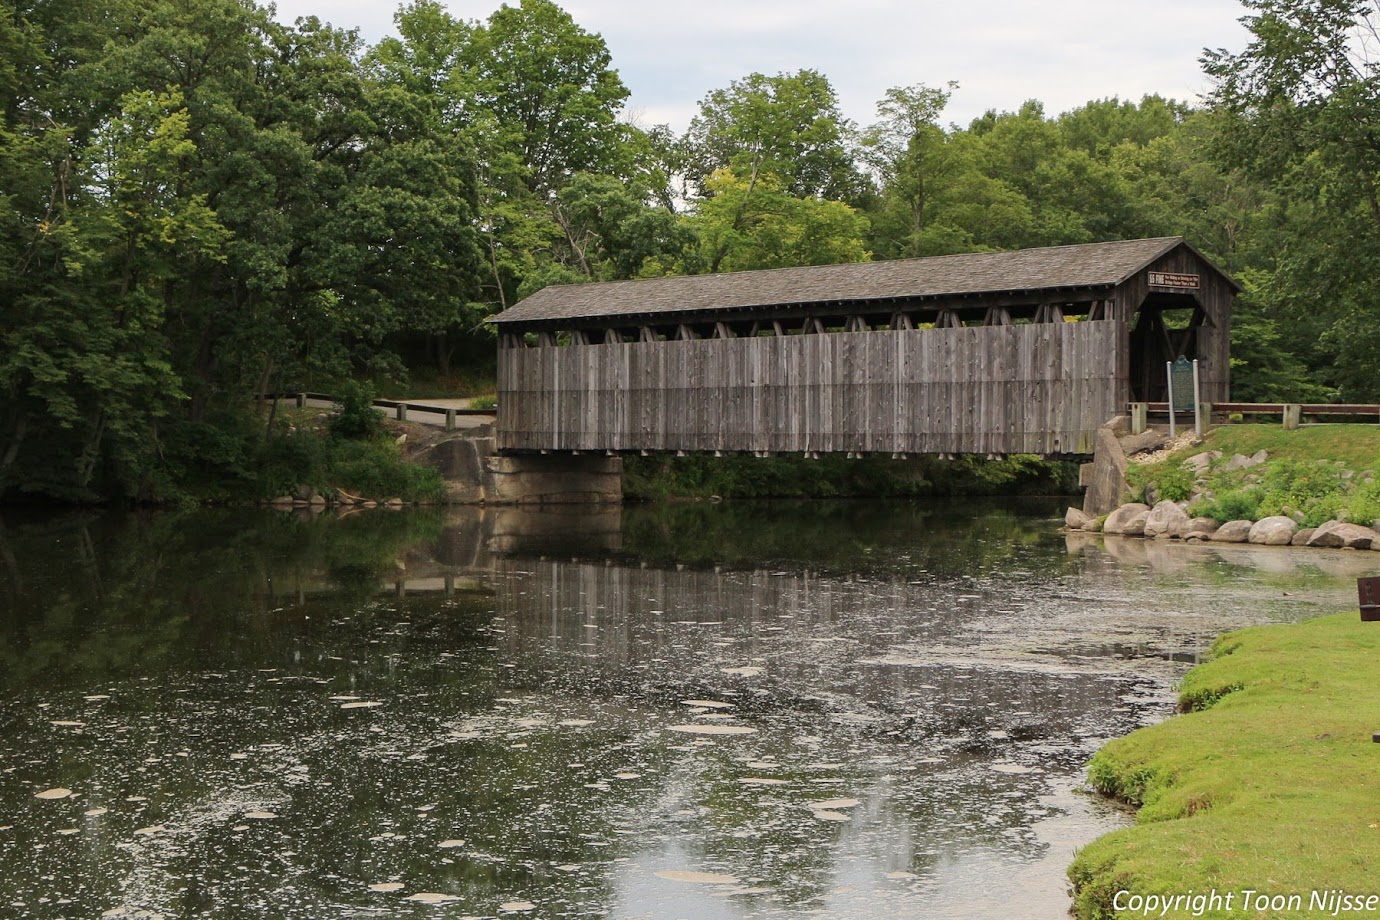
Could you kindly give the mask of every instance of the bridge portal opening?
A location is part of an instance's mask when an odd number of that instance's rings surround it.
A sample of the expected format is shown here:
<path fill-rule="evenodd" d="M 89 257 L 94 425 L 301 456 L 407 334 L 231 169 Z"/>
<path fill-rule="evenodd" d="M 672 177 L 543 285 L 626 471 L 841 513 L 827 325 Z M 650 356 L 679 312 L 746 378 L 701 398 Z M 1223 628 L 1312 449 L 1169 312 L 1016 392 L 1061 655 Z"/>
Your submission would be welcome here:
<path fill-rule="evenodd" d="M 1133 401 L 1162 402 L 1168 399 L 1165 365 L 1181 357 L 1194 361 L 1200 358 L 1201 330 L 1211 326 L 1211 319 L 1196 295 L 1192 293 L 1166 293 L 1156 292 L 1149 295 L 1138 310 L 1137 320 L 1130 334 L 1131 377 L 1130 384 Z"/>

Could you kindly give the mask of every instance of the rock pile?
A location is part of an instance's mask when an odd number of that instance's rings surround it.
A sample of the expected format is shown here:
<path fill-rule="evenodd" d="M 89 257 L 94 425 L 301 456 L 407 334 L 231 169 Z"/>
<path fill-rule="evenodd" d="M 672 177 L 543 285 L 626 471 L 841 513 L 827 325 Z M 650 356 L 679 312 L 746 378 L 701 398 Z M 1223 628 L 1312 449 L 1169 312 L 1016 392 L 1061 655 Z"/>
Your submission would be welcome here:
<path fill-rule="evenodd" d="M 1071 507 L 1064 519 L 1067 530 L 1097 532 L 1112 535 L 1182 540 L 1188 542 L 1202 541 L 1282 546 L 1288 545 L 1333 548 L 1372 549 L 1380 551 L 1380 533 L 1375 528 L 1347 522 L 1330 521 L 1317 528 L 1302 528 L 1291 517 L 1271 516 L 1258 521 L 1238 520 L 1219 524 L 1211 518 L 1190 518 L 1185 509 L 1186 504 L 1164 500 L 1152 507 L 1142 503 L 1126 503 L 1117 508 L 1101 522 Z"/>
<path fill-rule="evenodd" d="M 1268 454 L 1262 450 L 1251 456 L 1235 455 L 1224 460 L 1220 451 L 1210 451 L 1194 455 L 1183 462 L 1195 477 L 1193 495 L 1186 501 L 1155 500 L 1153 485 L 1146 487 L 1148 503 L 1136 502 L 1121 504 L 1101 521 L 1072 507 L 1065 516 L 1066 530 L 1150 538 L 1282 546 L 1301 546 L 1380 550 L 1380 520 L 1373 526 L 1334 520 L 1315 528 L 1301 527 L 1302 514 L 1269 516 L 1259 520 L 1233 520 L 1220 524 L 1212 518 L 1190 516 L 1186 510 L 1198 497 L 1211 498 L 1205 489 L 1209 472 L 1227 473 L 1250 470 L 1267 462 Z M 1253 471 L 1246 476 L 1246 482 L 1259 481 Z M 1361 477 L 1369 482 L 1375 474 L 1367 470 Z M 1356 474 L 1344 470 L 1341 478 L 1348 479 Z"/>

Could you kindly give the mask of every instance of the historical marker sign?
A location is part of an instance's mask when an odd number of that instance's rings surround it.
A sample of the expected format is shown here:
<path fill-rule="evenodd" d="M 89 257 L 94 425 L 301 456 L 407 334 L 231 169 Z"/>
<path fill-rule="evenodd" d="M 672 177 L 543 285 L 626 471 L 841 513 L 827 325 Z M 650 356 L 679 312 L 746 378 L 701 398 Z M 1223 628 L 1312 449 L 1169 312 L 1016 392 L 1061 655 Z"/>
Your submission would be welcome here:
<path fill-rule="evenodd" d="M 1171 411 L 1195 411 L 1195 394 L 1193 362 L 1189 361 L 1186 357 L 1180 356 L 1171 366 L 1169 371 L 1172 402 Z"/>
<path fill-rule="evenodd" d="M 1200 286 L 1200 276 L 1195 274 L 1157 272 L 1148 272 L 1148 284 L 1153 287 L 1161 287 L 1185 290 L 1197 290 Z"/>

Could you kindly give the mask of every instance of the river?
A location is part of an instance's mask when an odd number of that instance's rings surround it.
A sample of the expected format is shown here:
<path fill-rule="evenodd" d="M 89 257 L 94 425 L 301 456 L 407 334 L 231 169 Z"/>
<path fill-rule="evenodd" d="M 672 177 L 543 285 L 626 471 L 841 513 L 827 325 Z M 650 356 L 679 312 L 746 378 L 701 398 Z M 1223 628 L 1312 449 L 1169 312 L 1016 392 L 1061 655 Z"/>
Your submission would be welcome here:
<path fill-rule="evenodd" d="M 1367 554 L 1061 536 L 1056 502 L 992 503 L 722 503 L 551 514 L 470 509 L 318 515 L 252 511 L 17 514 L 0 517 L 0 914 L 22 917 L 586 917 L 733 920 L 752 917 L 1061 919 L 1069 908 L 1065 870 L 1077 847 L 1131 819 L 1081 788 L 1086 760 L 1106 740 L 1171 714 L 1175 682 L 1221 631 L 1247 624 L 1295 620 L 1354 606 L 1354 578 L 1373 571 Z"/>

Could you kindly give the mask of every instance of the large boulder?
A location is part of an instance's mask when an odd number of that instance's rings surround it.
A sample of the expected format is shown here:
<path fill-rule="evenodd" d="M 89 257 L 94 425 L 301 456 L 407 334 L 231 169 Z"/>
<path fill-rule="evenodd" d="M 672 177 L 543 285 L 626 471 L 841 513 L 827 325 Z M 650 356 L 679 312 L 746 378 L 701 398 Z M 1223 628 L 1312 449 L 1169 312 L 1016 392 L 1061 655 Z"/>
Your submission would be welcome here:
<path fill-rule="evenodd" d="M 1253 526 L 1253 522 L 1245 520 L 1236 520 L 1225 523 L 1212 534 L 1210 538 L 1213 542 L 1234 543 L 1244 543 L 1248 542 L 1250 531 Z"/>
<path fill-rule="evenodd" d="M 1182 464 L 1198 475 L 1202 475 L 1211 465 L 1214 462 L 1222 456 L 1220 451 L 1213 450 L 1194 455 L 1186 459 Z"/>
<path fill-rule="evenodd" d="M 1189 520 L 1188 534 L 1200 534 L 1207 538 L 1218 529 L 1217 523 L 1213 518 L 1207 517 L 1196 517 Z"/>
<path fill-rule="evenodd" d="M 1181 537 L 1188 532 L 1190 520 L 1187 514 L 1174 502 L 1166 500 L 1158 502 L 1148 515 L 1144 528 L 1144 536 L 1149 537 Z"/>
<path fill-rule="evenodd" d="M 1358 524 L 1330 521 L 1318 527 L 1310 538 L 1307 545 L 1313 547 L 1340 548 L 1369 549 L 1380 537 L 1375 530 Z"/>
<path fill-rule="evenodd" d="M 1271 516 L 1256 522 L 1250 529 L 1248 536 L 1248 542 L 1253 544 L 1268 545 L 1289 545 L 1298 528 L 1298 524 L 1291 518 L 1283 516 Z"/>
<path fill-rule="evenodd" d="M 1143 535 L 1145 527 L 1145 523 L 1151 510 L 1148 506 L 1142 503 L 1129 503 L 1120 506 L 1110 513 L 1104 522 L 1103 529 L 1103 534 L 1130 535 Z"/>
<path fill-rule="evenodd" d="M 1064 520 L 1065 526 L 1071 530 L 1079 530 L 1084 529 L 1089 522 L 1095 519 L 1091 516 L 1086 514 L 1079 509 L 1070 507 L 1067 511 Z"/>
<path fill-rule="evenodd" d="M 1290 542 L 1292 546 L 1306 546 L 1315 532 L 1315 528 L 1301 528 L 1295 533 Z"/>
<path fill-rule="evenodd" d="M 1266 451 L 1262 450 L 1249 457 L 1239 454 L 1233 455 L 1227 462 L 1224 468 L 1225 472 L 1232 472 L 1253 467 L 1262 464 L 1268 459 L 1268 455 Z"/>
<path fill-rule="evenodd" d="M 1147 451 L 1155 450 L 1163 446 L 1168 440 L 1167 434 L 1153 429 L 1149 429 L 1137 435 L 1129 435 L 1120 439 L 1120 445 L 1125 455 L 1129 456 Z"/>

